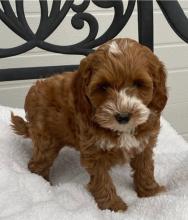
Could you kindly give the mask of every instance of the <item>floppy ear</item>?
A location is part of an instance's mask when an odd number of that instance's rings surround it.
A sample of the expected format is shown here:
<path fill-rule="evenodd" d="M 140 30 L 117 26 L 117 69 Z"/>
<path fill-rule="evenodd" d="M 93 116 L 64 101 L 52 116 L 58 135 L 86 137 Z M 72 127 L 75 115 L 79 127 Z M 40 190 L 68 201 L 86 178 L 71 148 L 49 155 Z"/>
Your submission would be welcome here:
<path fill-rule="evenodd" d="M 167 96 L 166 79 L 166 71 L 164 66 L 162 62 L 160 62 L 158 58 L 154 55 L 154 59 L 151 58 L 150 62 L 151 61 L 149 70 L 153 80 L 153 97 L 151 102 L 148 107 L 159 113 L 163 110 L 166 104 L 167 100 Z"/>
<path fill-rule="evenodd" d="M 82 79 L 83 79 L 85 85 L 86 87 L 89 83 L 93 72 L 93 62 L 92 64 L 93 60 L 94 54 L 90 53 L 92 54 L 89 54 L 88 56 L 81 60 L 79 68 L 79 70 L 78 70 Z"/>
<path fill-rule="evenodd" d="M 87 95 L 87 87 L 89 84 L 92 74 L 92 57 L 93 56 L 89 55 L 87 57 L 81 60 L 77 75 L 75 81 L 74 88 L 76 100 L 76 107 L 78 111 L 84 113 L 86 116 L 90 114 L 92 110 L 92 108 L 91 104 Z"/>

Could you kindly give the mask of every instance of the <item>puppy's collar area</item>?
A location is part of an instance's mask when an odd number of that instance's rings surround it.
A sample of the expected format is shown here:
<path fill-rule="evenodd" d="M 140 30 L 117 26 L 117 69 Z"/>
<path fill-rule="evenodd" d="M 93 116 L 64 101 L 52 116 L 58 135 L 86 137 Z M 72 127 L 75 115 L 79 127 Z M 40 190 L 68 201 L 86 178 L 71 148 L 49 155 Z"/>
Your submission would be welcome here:
<path fill-rule="evenodd" d="M 131 135 L 131 136 L 135 136 L 135 128 L 130 128 L 125 131 L 117 131 L 118 136 L 120 136 L 124 134 Z"/>
<path fill-rule="evenodd" d="M 96 146 L 104 150 L 108 150 L 108 151 L 114 148 L 118 148 L 127 150 L 128 151 L 134 148 L 140 150 L 138 149 L 140 146 L 140 140 L 139 140 L 133 135 L 129 133 L 125 133 L 125 132 L 123 133 L 118 133 L 116 141 L 112 141 L 108 138 L 101 138 L 97 139 L 96 144 Z"/>

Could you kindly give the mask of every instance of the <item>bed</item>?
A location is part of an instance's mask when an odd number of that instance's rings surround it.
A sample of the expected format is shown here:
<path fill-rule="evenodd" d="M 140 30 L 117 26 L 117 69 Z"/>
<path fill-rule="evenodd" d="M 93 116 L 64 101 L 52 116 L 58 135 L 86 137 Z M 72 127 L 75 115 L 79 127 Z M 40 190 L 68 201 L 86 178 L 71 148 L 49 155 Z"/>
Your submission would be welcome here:
<path fill-rule="evenodd" d="M 24 113 L 23 109 L 19 109 L 0 106 L 0 218 L 3 220 L 40 220 L 55 220 L 64 219 L 80 220 L 84 219 L 97 220 L 123 220 L 125 219 L 130 220 L 169 219 L 188 220 L 188 144 L 184 141 L 164 118 L 161 118 L 161 129 L 157 145 L 155 149 L 155 171 L 156 179 L 167 188 L 166 192 L 155 197 L 139 199 L 136 195 L 133 186 L 130 167 L 126 165 L 122 167 L 116 167 L 112 169 L 111 174 L 120 195 L 128 204 L 129 208 L 127 212 L 123 213 L 115 213 L 108 210 L 103 211 L 99 210 L 91 195 L 87 191 L 85 187 L 89 177 L 85 171 L 80 165 L 79 158 L 79 153 L 68 148 L 64 149 L 57 158 L 51 172 L 52 186 L 41 177 L 28 171 L 27 166 L 28 161 L 31 156 L 31 141 L 18 136 L 13 133 L 10 126 L 10 111 L 24 117 Z M 79 5 L 74 4 L 74 1 L 66 1 L 62 9 L 60 6 L 60 1 L 54 1 L 48 18 L 47 2 L 40 0 L 41 11 L 41 20 L 37 35 L 33 35 L 25 19 L 23 1 L 16 1 L 17 16 L 11 9 L 9 1 L 1 1 L 3 10 L 0 10 L 0 19 L 17 34 L 21 35 L 26 41 L 26 43 L 15 48 L 0 49 L 0 58 L 5 58 L 23 53 L 36 46 L 53 52 L 69 54 L 79 54 L 86 55 L 92 51 L 95 47 L 114 37 L 125 25 L 132 13 L 136 2 L 130 0 L 125 13 L 122 12 L 122 1 L 92 1 L 100 7 L 114 7 L 114 19 L 112 25 L 103 36 L 96 38 L 97 24 L 94 17 L 83 12 L 88 7 L 89 1 L 84 1 Z M 87 38 L 75 45 L 64 46 L 56 45 L 49 45 L 45 40 L 46 36 L 63 20 L 62 16 L 65 16 L 70 7 L 77 13 L 73 19 L 73 26 L 78 29 L 82 27 L 84 20 L 90 25 L 90 32 Z M 70 70 L 77 68 L 74 64 L 69 66 L 65 66 L 10 69 L 0 69 L 0 81 L 30 79 L 34 79 L 43 76 L 45 77 L 59 71 Z M 159 5 L 169 23 L 174 30 L 184 41 L 188 42 L 188 21 L 177 1 L 158 1 Z M 138 17 L 139 41 L 149 47 L 153 50 L 153 5 L 152 1 L 137 1 Z M 57 22 L 53 28 L 49 25 L 50 19 Z M 44 32 L 44 27 L 49 27 L 47 28 Z"/>

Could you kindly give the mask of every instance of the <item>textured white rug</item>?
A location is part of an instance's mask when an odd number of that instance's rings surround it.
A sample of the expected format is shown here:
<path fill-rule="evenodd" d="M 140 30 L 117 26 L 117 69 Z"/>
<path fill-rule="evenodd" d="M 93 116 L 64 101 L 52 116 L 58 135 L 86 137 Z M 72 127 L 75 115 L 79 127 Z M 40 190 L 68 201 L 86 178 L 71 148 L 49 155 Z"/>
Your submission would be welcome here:
<path fill-rule="evenodd" d="M 57 159 L 53 167 L 51 176 L 53 187 L 40 176 L 30 173 L 27 168 L 28 161 L 31 156 L 31 142 L 16 135 L 12 132 L 9 125 L 10 121 L 10 110 L 20 115 L 23 115 L 23 110 L 0 107 L 0 220 L 126 220 L 146 220 L 150 219 L 165 220 L 188 220 L 188 145 L 163 118 L 162 120 L 162 127 L 157 147 L 155 151 L 155 171 L 156 177 L 159 183 L 166 185 L 167 192 L 152 198 L 139 199 L 133 189 L 132 179 L 130 176 L 130 170 L 128 166 L 114 168 L 111 173 L 117 188 L 118 193 L 127 203 L 129 207 L 128 211 L 124 213 L 115 213 L 108 210 L 100 211 L 94 201 L 91 195 L 86 191 L 85 186 L 89 178 L 85 170 L 80 167 L 78 152 L 68 149 L 63 150 Z"/>

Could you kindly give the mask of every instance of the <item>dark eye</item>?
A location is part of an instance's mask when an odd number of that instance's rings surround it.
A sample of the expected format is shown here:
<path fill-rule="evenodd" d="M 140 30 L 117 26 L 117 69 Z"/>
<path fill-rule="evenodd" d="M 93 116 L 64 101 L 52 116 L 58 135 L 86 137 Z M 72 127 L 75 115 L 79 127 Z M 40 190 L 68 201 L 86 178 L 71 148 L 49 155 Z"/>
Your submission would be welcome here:
<path fill-rule="evenodd" d="M 135 80 L 133 83 L 133 87 L 140 88 L 144 87 L 145 85 L 143 81 L 141 80 Z"/>
<path fill-rule="evenodd" d="M 107 83 L 102 83 L 98 85 L 98 89 L 102 91 L 106 91 L 109 87 L 110 85 Z"/>

